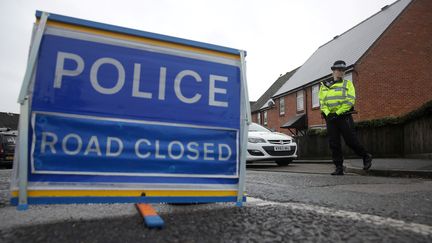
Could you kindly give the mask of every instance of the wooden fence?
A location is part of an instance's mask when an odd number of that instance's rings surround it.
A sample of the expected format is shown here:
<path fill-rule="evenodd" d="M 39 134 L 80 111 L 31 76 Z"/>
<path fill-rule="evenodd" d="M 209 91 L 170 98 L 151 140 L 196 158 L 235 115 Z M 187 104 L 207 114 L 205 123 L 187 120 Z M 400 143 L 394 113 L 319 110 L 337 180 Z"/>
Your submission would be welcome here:
<path fill-rule="evenodd" d="M 376 127 L 366 127 L 358 128 L 357 132 L 360 142 L 376 157 L 402 157 L 425 158 L 432 158 L 432 116 L 425 116 L 399 124 L 393 124 Z M 299 149 L 298 151 L 299 159 L 331 159 L 331 153 L 329 148 L 327 136 L 315 135 L 305 135 L 297 138 Z M 348 158 L 358 157 L 342 141 L 344 156 Z"/>

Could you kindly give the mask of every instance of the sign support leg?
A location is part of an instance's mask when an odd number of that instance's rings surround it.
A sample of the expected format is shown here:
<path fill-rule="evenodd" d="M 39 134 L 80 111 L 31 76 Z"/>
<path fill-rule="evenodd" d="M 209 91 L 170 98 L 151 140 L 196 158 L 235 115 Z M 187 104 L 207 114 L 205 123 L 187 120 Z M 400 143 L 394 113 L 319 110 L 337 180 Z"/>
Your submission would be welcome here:
<path fill-rule="evenodd" d="M 19 150 L 18 173 L 18 178 L 19 196 L 17 210 L 26 210 L 28 207 L 27 193 L 28 175 L 28 132 L 30 111 L 29 106 L 29 95 L 28 93 L 31 79 L 33 75 L 37 57 L 42 39 L 48 17 L 48 13 L 43 13 L 33 42 L 30 50 L 28 63 L 22 86 L 20 92 L 18 100 L 20 104 L 19 140 Z"/>
<path fill-rule="evenodd" d="M 250 123 L 251 119 L 250 109 L 246 76 L 245 54 L 244 51 L 240 51 L 241 65 L 241 88 L 242 86 L 241 93 L 241 110 L 240 115 L 241 119 L 240 130 L 240 139 L 241 137 L 240 152 L 239 185 L 236 205 L 240 207 L 243 203 L 244 193 L 244 187 L 246 172 L 246 157 L 247 149 L 248 131 L 248 127 Z"/>
<path fill-rule="evenodd" d="M 21 211 L 22 210 L 26 210 L 28 207 L 27 198 L 28 160 L 28 135 L 29 117 L 29 113 L 28 98 L 25 98 L 23 104 L 21 104 L 20 109 L 19 135 L 19 152 L 18 171 L 18 175 L 19 197 L 17 209 Z"/>

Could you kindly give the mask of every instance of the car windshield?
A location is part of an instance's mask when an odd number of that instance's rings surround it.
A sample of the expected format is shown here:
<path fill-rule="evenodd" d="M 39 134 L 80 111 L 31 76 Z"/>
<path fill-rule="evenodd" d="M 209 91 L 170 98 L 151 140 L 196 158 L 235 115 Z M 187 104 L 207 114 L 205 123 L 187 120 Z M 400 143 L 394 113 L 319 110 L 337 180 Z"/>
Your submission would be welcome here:
<path fill-rule="evenodd" d="M 271 132 L 270 130 L 262 126 L 255 123 L 251 123 L 249 126 L 249 127 L 248 131 L 251 132 Z"/>

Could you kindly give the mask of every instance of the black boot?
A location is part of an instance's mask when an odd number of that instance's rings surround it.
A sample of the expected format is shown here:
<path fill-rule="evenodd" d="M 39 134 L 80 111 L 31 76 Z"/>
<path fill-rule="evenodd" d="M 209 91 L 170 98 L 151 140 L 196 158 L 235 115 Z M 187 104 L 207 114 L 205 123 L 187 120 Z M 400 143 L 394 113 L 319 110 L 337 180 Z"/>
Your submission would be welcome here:
<path fill-rule="evenodd" d="M 340 165 L 336 166 L 335 170 L 332 174 L 331 172 L 331 175 L 344 175 L 344 169 L 342 165 L 338 166 Z"/>
<path fill-rule="evenodd" d="M 363 163 L 364 165 L 363 170 L 369 170 L 372 164 L 372 155 L 368 153 L 363 159 Z"/>

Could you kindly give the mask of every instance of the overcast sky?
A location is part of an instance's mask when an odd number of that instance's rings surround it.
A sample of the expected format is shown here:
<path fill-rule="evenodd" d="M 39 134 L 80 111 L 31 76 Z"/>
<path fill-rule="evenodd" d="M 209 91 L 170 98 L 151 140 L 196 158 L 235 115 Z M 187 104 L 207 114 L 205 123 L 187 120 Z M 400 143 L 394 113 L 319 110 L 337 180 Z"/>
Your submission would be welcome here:
<path fill-rule="evenodd" d="M 35 19 L 34 14 L 36 10 L 40 10 L 95 21 L 199 41 L 246 50 L 247 54 L 247 75 L 250 100 L 255 102 L 279 76 L 303 64 L 318 47 L 379 11 L 384 6 L 396 0 L 223 0 L 110 0 L 0 0 L 0 28 L 1 32 L 0 45 L 0 112 L 19 112 L 19 106 L 16 102 L 24 75 L 30 41 L 32 25 Z"/>

